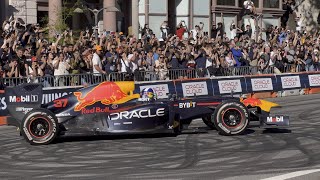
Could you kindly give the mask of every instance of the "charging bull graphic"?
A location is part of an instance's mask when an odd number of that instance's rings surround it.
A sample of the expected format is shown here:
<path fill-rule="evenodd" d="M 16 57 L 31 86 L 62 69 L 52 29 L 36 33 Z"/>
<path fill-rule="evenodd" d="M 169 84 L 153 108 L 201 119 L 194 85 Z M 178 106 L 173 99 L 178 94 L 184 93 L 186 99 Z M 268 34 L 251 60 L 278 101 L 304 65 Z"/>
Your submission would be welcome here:
<path fill-rule="evenodd" d="M 262 111 L 270 112 L 271 108 L 275 107 L 279 107 L 279 105 L 275 103 L 260 99 L 252 98 L 248 98 L 240 101 L 247 107 L 249 106 L 252 107 L 260 107 Z"/>
<path fill-rule="evenodd" d="M 135 99 L 140 97 L 140 95 L 138 94 L 131 94 L 134 89 L 134 82 L 103 82 L 98 85 L 91 90 L 85 95 L 83 96 L 81 92 L 74 92 L 74 94 L 79 102 L 78 103 L 74 109 L 74 111 L 80 111 L 84 108 L 88 106 L 90 106 L 96 103 L 96 102 L 100 102 L 105 105 L 118 104 L 124 103 L 130 100 Z"/>
<path fill-rule="evenodd" d="M 249 106 L 254 107 L 261 105 L 262 103 L 260 99 L 253 98 L 249 98 L 242 101 L 246 106 L 247 106 L 251 105 Z"/>

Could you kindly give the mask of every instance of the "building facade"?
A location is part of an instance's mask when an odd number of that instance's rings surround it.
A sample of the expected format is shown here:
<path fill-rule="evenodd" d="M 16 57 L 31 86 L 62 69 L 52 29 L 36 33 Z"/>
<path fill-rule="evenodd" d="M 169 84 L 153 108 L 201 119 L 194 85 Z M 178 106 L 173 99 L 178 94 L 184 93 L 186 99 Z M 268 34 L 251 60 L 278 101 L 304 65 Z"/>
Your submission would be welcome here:
<path fill-rule="evenodd" d="M 170 28 L 174 31 L 176 26 L 181 20 L 185 21 L 187 26 L 191 29 L 200 22 L 204 22 L 204 31 L 210 33 L 210 28 L 213 23 L 218 24 L 223 19 L 227 35 L 230 35 L 229 26 L 233 21 L 237 23 L 238 17 L 243 5 L 244 0 L 89 0 L 85 0 L 85 5 L 93 9 L 99 9 L 103 7 L 117 7 L 121 12 L 107 12 L 105 11 L 98 16 L 100 28 L 111 31 L 121 31 L 126 33 L 138 35 L 138 29 L 147 23 L 158 37 L 160 34 L 160 26 L 163 21 L 168 21 Z M 57 12 L 63 8 L 65 1 L 71 2 L 76 2 L 77 0 L 0 0 L 1 14 L 1 20 L 7 19 L 12 15 L 19 17 L 27 23 L 38 23 L 43 17 L 48 16 L 49 20 L 49 24 L 55 24 L 58 17 Z M 255 5 L 257 13 L 266 15 L 259 21 L 258 27 L 266 28 L 268 25 L 281 26 L 281 17 L 284 12 L 282 5 L 284 0 L 252 0 Z M 87 12 L 82 14 L 74 14 L 72 18 L 69 18 L 68 22 L 73 29 L 85 29 L 86 27 L 94 25 L 94 17 L 92 13 Z M 316 20 L 319 13 L 320 8 L 315 2 L 315 6 L 312 6 L 314 0 L 305 0 L 302 5 L 297 8 L 297 13 L 306 18 Z M 306 21 L 304 25 L 310 28 L 318 24 L 313 24 Z M 252 23 L 249 19 L 245 24 Z"/>

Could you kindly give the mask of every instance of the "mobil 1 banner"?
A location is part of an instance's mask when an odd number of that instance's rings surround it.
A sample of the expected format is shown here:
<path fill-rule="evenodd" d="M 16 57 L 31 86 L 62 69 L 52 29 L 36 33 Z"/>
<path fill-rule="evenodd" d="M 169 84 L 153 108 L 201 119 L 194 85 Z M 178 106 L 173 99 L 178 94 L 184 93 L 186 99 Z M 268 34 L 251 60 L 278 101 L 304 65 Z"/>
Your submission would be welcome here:
<path fill-rule="evenodd" d="M 274 85 L 276 84 L 276 78 L 269 76 L 271 77 L 256 77 L 246 78 L 246 83 L 248 90 L 248 92 L 264 92 L 277 91 Z"/>
<path fill-rule="evenodd" d="M 9 115 L 8 108 L 8 102 L 11 101 L 12 103 L 16 103 L 21 102 L 31 103 L 34 101 L 39 100 L 41 99 L 42 103 L 40 104 L 46 104 L 54 100 L 72 93 L 79 89 L 80 88 L 67 88 L 63 89 L 49 89 L 41 91 L 43 92 L 42 98 L 38 98 L 40 97 L 33 94 L 28 95 L 30 96 L 25 96 L 21 95 L 17 96 L 8 94 L 8 96 L 12 96 L 7 98 L 6 98 L 4 93 L 0 93 L 0 116 L 7 116 Z M 26 106 L 19 106 L 17 107 L 16 108 L 16 112 L 23 112 L 24 114 L 33 109 Z"/>
<path fill-rule="evenodd" d="M 282 76 L 280 77 L 282 88 L 283 90 L 290 89 L 299 89 L 301 88 L 301 84 L 300 77 L 299 75 L 294 75 L 292 76 Z"/>
<path fill-rule="evenodd" d="M 188 80 L 176 81 L 175 83 L 176 91 L 178 95 L 178 96 L 183 97 L 203 96 L 208 96 L 206 95 L 212 96 L 214 90 L 210 79 L 205 79 L 207 80 Z"/>
<path fill-rule="evenodd" d="M 21 119 L 23 118 L 25 114 L 23 111 L 24 110 L 28 111 L 29 110 L 36 108 L 40 108 L 42 100 L 42 93 L 43 95 L 42 89 L 42 85 L 40 84 L 22 84 L 13 87 L 9 87 L 5 88 L 5 96 L 7 107 L 7 109 L 11 115 L 12 116 L 16 119 Z"/>
<path fill-rule="evenodd" d="M 243 78 L 238 78 L 234 79 L 213 79 L 213 85 L 217 87 L 217 94 L 222 94 L 220 95 L 229 94 L 238 94 L 247 93 L 247 87 L 246 89 L 245 79 Z"/>

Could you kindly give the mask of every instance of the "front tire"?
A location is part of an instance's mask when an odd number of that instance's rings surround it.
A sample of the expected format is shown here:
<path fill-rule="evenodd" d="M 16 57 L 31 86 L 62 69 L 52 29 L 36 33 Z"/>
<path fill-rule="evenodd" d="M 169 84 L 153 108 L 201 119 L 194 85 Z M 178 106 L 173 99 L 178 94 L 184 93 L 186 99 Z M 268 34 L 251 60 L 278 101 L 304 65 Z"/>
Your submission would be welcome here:
<path fill-rule="evenodd" d="M 53 113 L 45 109 L 35 109 L 26 114 L 26 115 L 22 121 L 21 126 L 21 132 L 25 139 L 32 145 L 45 145 L 50 143 L 57 137 L 59 129 L 58 123 L 57 119 Z"/>
<path fill-rule="evenodd" d="M 218 106 L 212 116 L 212 119 L 217 130 L 223 135 L 236 135 L 241 134 L 246 130 L 248 125 L 249 125 L 249 114 L 248 110 L 241 102 L 235 101 L 226 101 Z"/>
<path fill-rule="evenodd" d="M 211 121 L 211 115 L 206 116 L 202 117 L 203 122 L 208 126 L 206 127 L 208 127 L 212 130 L 216 130 L 216 129 L 215 125 L 213 121 Z"/>

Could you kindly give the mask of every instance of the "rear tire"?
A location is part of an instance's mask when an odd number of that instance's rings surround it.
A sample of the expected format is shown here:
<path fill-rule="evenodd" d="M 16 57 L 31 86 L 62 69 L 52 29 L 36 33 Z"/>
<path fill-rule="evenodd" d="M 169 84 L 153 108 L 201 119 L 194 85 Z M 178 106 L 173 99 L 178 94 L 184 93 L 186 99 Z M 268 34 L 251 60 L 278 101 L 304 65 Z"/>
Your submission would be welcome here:
<path fill-rule="evenodd" d="M 249 125 L 249 113 L 247 108 L 241 102 L 237 101 L 226 101 L 218 106 L 212 116 L 212 119 L 217 130 L 223 135 L 237 135 L 241 134 L 246 130 L 248 125 Z"/>
<path fill-rule="evenodd" d="M 58 122 L 57 119 L 53 113 L 45 109 L 34 109 L 25 115 L 24 119 L 22 120 L 21 127 L 21 132 L 24 137 L 28 143 L 29 142 L 32 145 L 45 145 L 50 143 L 57 137 L 59 130 Z"/>

